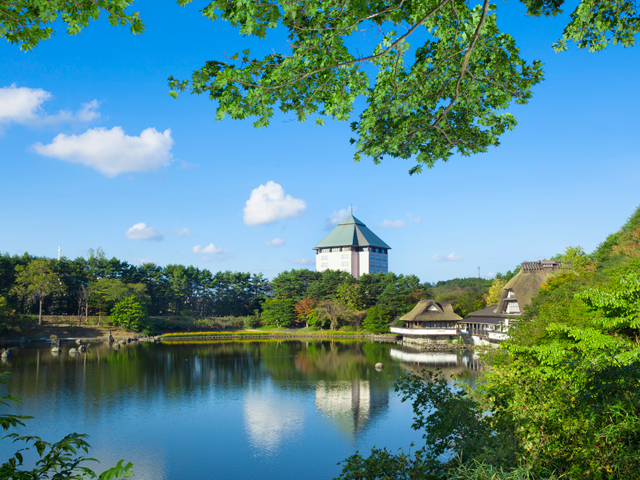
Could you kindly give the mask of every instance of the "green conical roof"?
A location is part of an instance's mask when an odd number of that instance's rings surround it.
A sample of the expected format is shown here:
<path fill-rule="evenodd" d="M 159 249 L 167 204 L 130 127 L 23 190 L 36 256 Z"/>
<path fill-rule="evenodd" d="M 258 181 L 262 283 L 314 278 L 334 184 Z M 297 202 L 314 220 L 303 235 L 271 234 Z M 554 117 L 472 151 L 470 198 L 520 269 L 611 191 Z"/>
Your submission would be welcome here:
<path fill-rule="evenodd" d="M 389 249 L 391 248 L 360 221 L 355 216 L 351 215 L 340 223 L 320 242 L 313 249 L 324 248 L 354 246 L 366 247 L 366 246 Z"/>

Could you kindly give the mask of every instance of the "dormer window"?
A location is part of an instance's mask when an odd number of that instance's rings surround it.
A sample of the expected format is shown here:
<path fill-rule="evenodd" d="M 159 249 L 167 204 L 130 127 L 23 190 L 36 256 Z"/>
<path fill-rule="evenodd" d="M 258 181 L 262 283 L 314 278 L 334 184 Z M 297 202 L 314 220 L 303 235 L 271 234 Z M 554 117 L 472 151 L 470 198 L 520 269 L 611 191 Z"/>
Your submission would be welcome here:
<path fill-rule="evenodd" d="M 513 298 L 515 297 L 515 293 L 514 293 L 513 289 L 508 289 L 507 296 L 507 298 Z"/>
<path fill-rule="evenodd" d="M 507 303 L 506 309 L 506 313 L 509 314 L 520 314 L 520 310 L 517 301 L 511 301 Z"/>
<path fill-rule="evenodd" d="M 439 310 L 435 305 L 431 305 L 428 309 L 430 311 L 439 311 Z"/>

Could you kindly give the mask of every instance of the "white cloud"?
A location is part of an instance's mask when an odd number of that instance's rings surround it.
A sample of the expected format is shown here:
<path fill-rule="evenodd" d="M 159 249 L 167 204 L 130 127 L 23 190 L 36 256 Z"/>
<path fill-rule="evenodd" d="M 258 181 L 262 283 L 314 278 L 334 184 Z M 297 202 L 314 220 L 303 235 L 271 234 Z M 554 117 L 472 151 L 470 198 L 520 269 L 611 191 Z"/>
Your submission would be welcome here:
<path fill-rule="evenodd" d="M 41 89 L 33 89 L 25 87 L 18 87 L 14 84 L 10 85 L 12 86 L 0 88 L 0 122 L 7 122 L 27 123 L 36 120 L 41 112 L 41 104 L 52 97 L 51 93 Z"/>
<path fill-rule="evenodd" d="M 172 232 L 173 233 L 180 236 L 191 236 L 193 235 L 189 228 L 178 228 L 177 229 L 173 229 Z"/>
<path fill-rule="evenodd" d="M 95 99 L 90 102 L 82 104 L 82 108 L 77 111 L 76 116 L 77 119 L 83 122 L 89 122 L 94 120 L 100 117 L 100 113 L 97 110 L 99 106 L 99 102 Z"/>
<path fill-rule="evenodd" d="M 279 247 L 285 245 L 285 241 L 283 239 L 279 238 L 275 238 L 275 239 L 269 241 L 265 241 L 265 246 L 272 247 Z"/>
<path fill-rule="evenodd" d="M 431 259 L 431 261 L 459 261 L 463 258 L 459 256 L 452 252 L 451 254 L 445 256 L 444 254 L 440 253 L 435 254 Z"/>
<path fill-rule="evenodd" d="M 244 209 L 243 219 L 246 225 L 251 226 L 271 223 L 280 219 L 295 217 L 300 217 L 306 208 L 306 201 L 294 198 L 290 195 L 286 195 L 281 185 L 269 180 L 266 184 L 253 189 Z"/>
<path fill-rule="evenodd" d="M 153 128 L 148 128 L 142 131 L 139 137 L 126 135 L 121 127 L 115 127 L 110 130 L 103 128 L 90 129 L 80 135 L 70 135 L 60 134 L 56 136 L 51 144 L 45 145 L 38 143 L 33 146 L 34 151 L 42 155 L 73 163 L 78 163 L 92 168 L 109 177 L 114 177 L 125 172 L 138 172 L 154 170 L 169 165 L 172 159 L 170 151 L 174 143 L 169 128 L 162 133 Z"/>
<path fill-rule="evenodd" d="M 181 161 L 178 166 L 179 166 L 179 168 L 188 170 L 191 169 L 196 168 L 197 166 L 196 164 L 188 163 L 190 162 Z"/>
<path fill-rule="evenodd" d="M 330 230 L 336 225 L 351 215 L 352 215 L 352 210 L 356 210 L 356 207 L 349 207 L 349 209 L 341 209 L 333 212 L 330 216 L 326 218 L 325 225 L 325 229 Z"/>
<path fill-rule="evenodd" d="M 145 222 L 141 222 L 134 225 L 128 229 L 125 235 L 128 239 L 137 240 L 162 240 L 164 236 L 164 232 L 158 230 L 152 227 L 148 227 Z"/>
<path fill-rule="evenodd" d="M 10 87 L 0 87 L 0 123 L 8 123 L 13 122 L 25 125 L 42 126 L 66 122 L 90 122 L 101 116 L 97 110 L 100 103 L 96 100 L 82 104 L 82 107 L 75 113 L 63 109 L 54 115 L 47 115 L 42 108 L 43 103 L 52 98 L 52 94 L 42 89 L 34 89 L 26 87 L 18 87 L 13 83 Z"/>
<path fill-rule="evenodd" d="M 295 259 L 294 258 L 293 263 L 306 265 L 311 264 L 316 262 L 306 258 L 301 258 L 303 259 Z"/>
<path fill-rule="evenodd" d="M 216 246 L 212 243 L 203 248 L 199 245 L 194 246 L 192 251 L 197 254 L 214 255 L 224 253 L 228 250 Z"/>
<path fill-rule="evenodd" d="M 387 219 L 385 219 L 382 223 L 378 224 L 379 227 L 390 228 L 400 228 L 405 227 L 405 222 L 401 220 L 392 221 Z"/>
<path fill-rule="evenodd" d="M 412 214 L 408 213 L 407 216 L 409 220 L 410 221 L 414 223 L 420 223 L 421 217 L 417 216 L 415 218 Z"/>
<path fill-rule="evenodd" d="M 488 277 L 490 278 L 495 277 L 496 274 L 493 272 L 489 271 L 488 273 Z"/>

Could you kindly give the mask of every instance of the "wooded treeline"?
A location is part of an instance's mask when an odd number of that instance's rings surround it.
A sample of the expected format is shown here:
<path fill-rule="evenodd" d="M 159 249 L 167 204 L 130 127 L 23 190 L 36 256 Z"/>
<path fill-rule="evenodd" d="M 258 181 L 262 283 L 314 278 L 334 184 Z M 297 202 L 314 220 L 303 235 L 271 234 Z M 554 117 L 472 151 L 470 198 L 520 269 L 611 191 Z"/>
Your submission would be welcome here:
<path fill-rule="evenodd" d="M 35 312 L 33 295 L 21 295 L 18 279 L 22 271 L 35 262 L 43 262 L 58 279 L 62 288 L 43 298 L 43 313 L 54 315 L 107 315 L 114 304 L 133 295 L 144 307 L 149 315 L 156 316 L 177 315 L 200 316 L 239 316 L 253 314 L 271 291 L 268 280 L 261 274 L 227 271 L 214 273 L 206 269 L 172 264 L 163 267 L 150 263 L 137 266 L 114 258 L 109 259 L 99 250 L 90 252 L 88 258 L 79 257 L 73 260 L 65 258 L 51 260 L 26 254 L 20 256 L 0 255 L 0 296 L 5 298 L 8 307 L 20 313 Z"/>
<path fill-rule="evenodd" d="M 162 267 L 152 263 L 134 265 L 116 258 L 107 258 L 102 249 L 90 250 L 88 257 L 49 259 L 25 254 L 21 256 L 0 253 L 0 315 L 38 313 L 46 315 L 89 316 L 108 316 L 116 304 L 132 297 L 141 305 L 148 316 L 205 318 L 259 316 L 265 312 L 263 323 L 289 327 L 295 324 L 303 324 L 326 328 L 352 324 L 359 326 L 367 311 L 373 307 L 385 308 L 384 319 L 407 313 L 420 299 L 431 298 L 452 303 L 456 312 L 462 316 L 486 305 L 487 293 L 493 281 L 477 278 L 455 279 L 435 284 L 423 283 L 416 275 L 366 274 L 357 280 L 342 271 L 317 272 L 305 269 L 284 271 L 270 281 L 261 274 L 225 271 L 214 273 L 207 269 L 173 264 Z"/>

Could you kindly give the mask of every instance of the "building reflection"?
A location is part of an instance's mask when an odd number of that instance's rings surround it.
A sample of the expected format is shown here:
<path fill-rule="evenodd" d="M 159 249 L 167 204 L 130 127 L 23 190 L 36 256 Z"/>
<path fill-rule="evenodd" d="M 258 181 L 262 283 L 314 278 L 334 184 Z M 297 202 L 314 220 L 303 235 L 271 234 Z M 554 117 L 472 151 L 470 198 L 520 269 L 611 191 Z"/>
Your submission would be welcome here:
<path fill-rule="evenodd" d="M 376 388 L 376 384 L 366 380 L 353 380 L 349 381 L 316 381 L 315 403 L 317 411 L 323 415 L 336 429 L 342 437 L 353 442 L 376 418 L 388 408 L 389 398 L 389 388 Z"/>
<path fill-rule="evenodd" d="M 440 370 L 445 378 L 455 377 L 474 387 L 478 376 L 478 372 L 484 371 L 485 367 L 477 355 L 472 351 L 467 350 L 461 351 L 437 352 L 428 352 L 410 349 L 404 346 L 402 349 L 391 347 L 389 353 L 391 358 L 401 362 L 404 369 L 415 374 L 422 374 L 423 370 Z"/>

